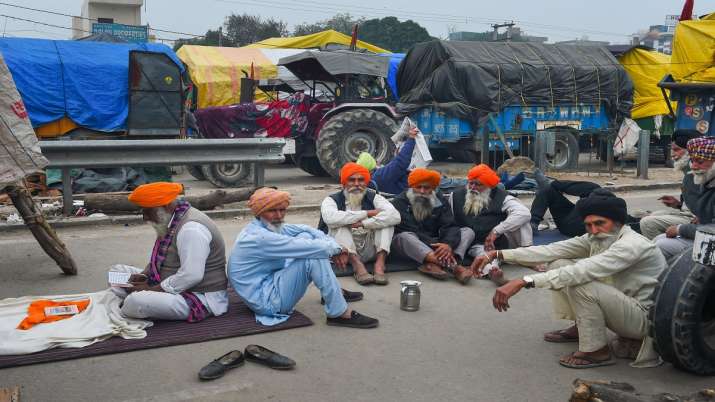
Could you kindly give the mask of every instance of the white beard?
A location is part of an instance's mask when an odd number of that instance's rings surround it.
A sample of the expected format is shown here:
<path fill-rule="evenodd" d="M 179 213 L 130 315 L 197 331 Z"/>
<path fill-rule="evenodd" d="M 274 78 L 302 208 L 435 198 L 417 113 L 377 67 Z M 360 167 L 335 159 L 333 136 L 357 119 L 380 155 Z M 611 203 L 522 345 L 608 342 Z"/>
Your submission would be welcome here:
<path fill-rule="evenodd" d="M 435 204 L 436 197 L 433 192 L 430 196 L 423 196 L 418 194 L 413 191 L 413 189 L 409 189 L 406 194 L 409 201 L 412 207 L 415 219 L 419 222 L 423 221 L 430 217 Z"/>
<path fill-rule="evenodd" d="M 267 229 L 275 233 L 281 233 L 282 231 L 283 226 L 284 222 L 276 223 L 271 222 L 261 219 L 264 224 L 266 225 Z"/>
<path fill-rule="evenodd" d="M 344 194 L 346 198 L 346 204 L 350 210 L 358 210 L 362 209 L 362 202 L 366 194 L 367 190 L 357 191 L 350 191 L 344 190 Z"/>
<path fill-rule="evenodd" d="M 468 190 L 465 199 L 464 212 L 467 216 L 472 215 L 476 216 L 486 207 L 487 207 L 491 200 L 490 195 L 490 191 L 481 192 Z"/>
<path fill-rule="evenodd" d="M 688 169 L 690 160 L 689 156 L 686 152 L 680 159 L 676 160 L 673 161 L 674 166 L 673 167 L 676 172 L 681 172 L 685 173 Z"/>
<path fill-rule="evenodd" d="M 593 254 L 597 254 L 602 252 L 606 250 L 618 239 L 618 235 L 620 231 L 621 227 L 616 227 L 609 233 L 599 233 L 594 235 L 590 233 L 589 238 L 592 244 L 591 250 Z"/>
<path fill-rule="evenodd" d="M 700 185 L 708 183 L 715 177 L 715 163 L 711 168 L 705 171 L 699 170 L 690 170 L 693 174 L 693 180 L 695 184 Z"/>
<path fill-rule="evenodd" d="M 157 212 L 157 217 L 160 222 L 150 222 L 157 235 L 157 238 L 161 238 L 165 237 L 168 232 L 168 227 L 171 221 L 173 214 L 168 212 L 162 208 L 160 208 L 156 210 Z"/>

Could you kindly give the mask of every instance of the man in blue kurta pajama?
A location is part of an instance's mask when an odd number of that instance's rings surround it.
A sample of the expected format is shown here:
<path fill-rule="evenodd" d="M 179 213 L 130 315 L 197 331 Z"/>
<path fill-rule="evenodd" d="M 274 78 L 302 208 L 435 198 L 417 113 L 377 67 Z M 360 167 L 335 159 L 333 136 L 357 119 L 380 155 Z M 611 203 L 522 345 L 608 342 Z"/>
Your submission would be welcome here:
<path fill-rule="evenodd" d="M 322 232 L 305 225 L 284 224 L 284 218 L 290 199 L 289 193 L 269 188 L 260 188 L 252 195 L 248 203 L 256 218 L 239 235 L 234 245 L 228 264 L 228 276 L 233 288 L 255 314 L 257 321 L 264 325 L 275 325 L 287 320 L 298 302 L 304 295 L 311 282 L 315 284 L 324 299 L 328 325 L 362 328 L 373 328 L 378 326 L 378 320 L 360 314 L 349 308 L 331 266 L 331 259 L 339 265 L 345 266 L 348 255 L 334 240 Z"/>

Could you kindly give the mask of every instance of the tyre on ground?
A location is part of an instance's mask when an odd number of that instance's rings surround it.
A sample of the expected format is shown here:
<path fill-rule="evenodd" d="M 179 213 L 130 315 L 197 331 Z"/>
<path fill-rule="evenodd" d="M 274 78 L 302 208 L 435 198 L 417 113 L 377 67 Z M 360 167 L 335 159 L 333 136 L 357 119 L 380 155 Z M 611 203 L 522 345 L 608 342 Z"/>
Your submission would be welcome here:
<path fill-rule="evenodd" d="M 202 181 L 206 179 L 203 173 L 201 165 L 185 165 L 186 168 L 189 174 L 197 180 Z"/>
<path fill-rule="evenodd" d="M 396 123 L 392 118 L 381 112 L 369 109 L 354 109 L 335 114 L 324 124 L 319 133 L 316 145 L 316 151 L 319 162 L 322 167 L 330 176 L 338 178 L 340 170 L 345 163 L 354 162 L 362 152 L 368 152 L 374 157 L 378 165 L 382 165 L 390 161 L 394 156 L 395 147 L 390 137 L 396 132 L 398 128 Z"/>
<path fill-rule="evenodd" d="M 222 163 L 207 165 L 202 165 L 201 170 L 206 180 L 220 188 L 227 188 L 244 186 L 250 183 L 252 179 L 253 168 L 251 163 L 247 163 Z"/>
<path fill-rule="evenodd" d="M 557 129 L 552 131 L 555 133 L 555 146 L 553 154 L 546 153 L 545 158 L 545 164 L 548 169 L 553 170 L 563 170 L 577 168 L 580 149 L 576 136 L 571 130 L 563 129 Z"/>
<path fill-rule="evenodd" d="M 653 295 L 654 303 L 650 312 L 650 333 L 654 340 L 656 350 L 664 360 L 683 370 L 700 375 L 715 375 L 715 269 L 692 261 L 692 247 L 676 257 L 659 279 L 659 283 Z"/>

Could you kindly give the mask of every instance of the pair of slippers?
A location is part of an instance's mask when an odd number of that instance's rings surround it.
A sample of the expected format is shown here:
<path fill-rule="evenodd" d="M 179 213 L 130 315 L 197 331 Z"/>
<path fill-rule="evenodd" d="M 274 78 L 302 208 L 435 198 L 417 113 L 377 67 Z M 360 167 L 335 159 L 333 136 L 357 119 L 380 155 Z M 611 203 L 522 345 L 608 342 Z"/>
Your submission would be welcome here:
<path fill-rule="evenodd" d="M 202 368 L 198 374 L 200 380 L 212 380 L 220 378 L 229 370 L 243 365 L 246 359 L 266 366 L 273 369 L 282 370 L 289 370 L 294 368 L 296 364 L 294 360 L 259 345 L 249 345 L 245 348 L 244 353 L 238 350 L 232 351 L 218 358 Z"/>

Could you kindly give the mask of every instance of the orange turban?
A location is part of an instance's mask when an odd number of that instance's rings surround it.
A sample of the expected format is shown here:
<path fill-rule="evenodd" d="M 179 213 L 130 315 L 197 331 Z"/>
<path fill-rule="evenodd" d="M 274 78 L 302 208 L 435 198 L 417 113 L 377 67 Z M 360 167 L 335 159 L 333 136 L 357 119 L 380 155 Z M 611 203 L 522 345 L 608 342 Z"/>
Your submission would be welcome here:
<path fill-rule="evenodd" d="M 340 180 L 343 187 L 347 182 L 350 176 L 357 174 L 362 175 L 365 180 L 366 184 L 370 182 L 371 176 L 369 170 L 363 166 L 353 162 L 349 162 L 344 165 L 341 170 L 340 175 Z"/>
<path fill-rule="evenodd" d="M 471 181 L 478 180 L 482 184 L 492 188 L 496 187 L 500 181 L 498 175 L 488 166 L 484 164 L 479 164 L 470 169 L 466 178 Z"/>
<path fill-rule="evenodd" d="M 408 177 L 408 183 L 409 187 L 413 188 L 420 184 L 425 182 L 429 183 L 432 187 L 437 188 L 439 185 L 441 180 L 441 176 L 439 172 L 423 168 L 417 168 L 412 170 Z"/>
<path fill-rule="evenodd" d="M 128 200 L 142 208 L 151 208 L 164 206 L 169 204 L 177 198 L 177 196 L 183 192 L 183 185 L 178 183 L 164 182 L 155 182 L 138 186 L 133 192 L 128 195 Z"/>
<path fill-rule="evenodd" d="M 256 190 L 249 199 L 248 204 L 254 215 L 257 216 L 268 210 L 280 207 L 287 208 L 290 203 L 290 195 L 288 192 L 282 191 L 267 187 L 263 187 Z"/>

